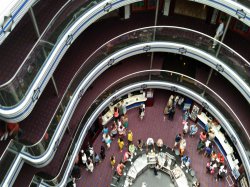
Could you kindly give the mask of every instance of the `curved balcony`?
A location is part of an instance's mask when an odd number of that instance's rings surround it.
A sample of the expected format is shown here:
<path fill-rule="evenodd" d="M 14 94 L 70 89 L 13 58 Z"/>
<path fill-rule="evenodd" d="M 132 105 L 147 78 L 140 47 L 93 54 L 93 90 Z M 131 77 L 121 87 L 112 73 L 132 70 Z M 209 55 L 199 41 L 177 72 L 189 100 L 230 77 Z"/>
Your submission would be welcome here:
<path fill-rule="evenodd" d="M 32 5 L 37 1 L 35 0 L 24 0 L 26 1 L 20 0 L 8 0 L 10 1 L 2 2 L 1 1 L 0 16 L 0 46 L 18 23 L 27 12 Z"/>
<path fill-rule="evenodd" d="M 249 26 L 250 22 L 250 11 L 249 6 L 250 8 L 250 2 L 247 0 L 237 0 L 239 1 L 229 0 L 191 0 L 193 1 L 210 6 L 220 10 L 240 20 L 244 23 Z"/>
<path fill-rule="evenodd" d="M 238 151 L 243 151 L 238 149 L 240 147 L 236 142 L 239 142 L 238 136 L 234 130 L 230 127 L 235 123 L 241 123 L 232 110 L 224 100 L 212 90 L 198 81 L 190 77 L 172 71 L 156 70 L 147 70 L 134 73 L 126 76 L 116 81 L 102 92 L 90 105 L 88 109 L 85 113 L 78 127 L 70 146 L 59 173 L 54 179 L 50 180 L 43 179 L 42 177 L 35 175 L 31 184 L 35 185 L 39 184 L 43 186 L 64 186 L 71 173 L 72 168 L 74 164 L 75 158 L 78 154 L 82 143 L 83 143 L 84 139 L 92 125 L 99 115 L 109 104 L 127 93 L 148 88 L 154 88 L 165 89 L 177 92 L 192 98 L 203 106 L 214 116 L 219 120 L 219 122 L 230 135 L 230 137 L 236 140 L 235 146 L 237 147 Z M 249 164 L 243 153 L 241 157 L 246 170 L 248 170 Z M 201 96 L 204 90 L 206 90 L 206 95 Z M 149 76 L 151 80 L 149 82 Z"/>
<path fill-rule="evenodd" d="M 115 9 L 130 3 L 137 2 L 137 1 L 117 1 L 110 3 L 107 1 L 98 2 L 96 1 L 86 2 L 80 5 L 80 7 L 76 10 L 72 10 L 71 3 L 77 3 L 69 1 L 64 5 L 50 23 L 45 31 L 24 61 L 22 65 L 12 79 L 0 87 L 0 101 L 1 109 L 0 107 L 1 118 L 6 121 L 13 122 L 21 121 L 23 119 L 29 114 L 35 105 L 41 93 L 42 92 L 57 66 L 60 60 L 71 44 L 83 30 L 100 17 Z M 245 62 L 238 66 L 244 66 L 248 69 L 249 64 Z M 227 56 L 228 54 L 233 55 L 238 54 L 229 49 Z M 61 17 L 65 17 L 66 14 L 67 19 L 63 22 L 59 21 Z M 240 61 L 246 61 L 240 57 L 239 57 Z M 231 63 L 235 64 L 236 62 Z"/>
<path fill-rule="evenodd" d="M 9 164 L 6 170 L 8 170 L 7 174 L 13 175 L 16 171 L 17 167 L 21 167 L 20 162 L 23 160 L 37 167 L 42 167 L 49 163 L 56 151 L 58 146 L 76 107 L 81 98 L 87 89 L 98 76 L 107 69 L 111 66 L 117 63 L 121 60 L 125 58 L 134 54 L 146 52 L 149 50 L 145 50 L 145 46 L 149 46 L 148 43 L 152 46 L 165 43 L 160 42 L 156 42 L 146 43 L 136 45 L 132 44 L 132 46 L 121 50 L 124 46 L 128 46 L 128 41 L 126 36 L 122 41 L 125 39 L 125 44 L 122 42 L 120 44 L 118 40 L 113 40 L 117 42 L 111 47 L 110 42 L 103 46 L 97 51 L 84 63 L 83 63 L 82 67 L 74 77 L 69 86 L 64 96 L 53 117 L 47 129 L 40 141 L 36 144 L 32 146 L 24 146 L 20 145 L 16 142 L 12 141 L 10 146 L 6 152 L 17 149 L 18 146 L 18 152 L 21 152 L 18 156 L 19 159 L 13 165 L 13 161 L 7 158 L 9 157 L 4 157 L 0 162 L 5 162 Z M 240 122 L 235 122 L 233 127 L 235 131 L 245 132 L 244 136 L 240 137 L 246 149 L 249 148 L 249 137 L 244 127 Z M 118 50 L 118 52 L 109 57 L 109 53 Z M 8 183 L 11 183 L 15 180 L 11 177 L 7 178 L 12 181 L 8 181 Z M 153 49 L 156 51 L 163 48 L 160 45 L 159 49 Z M 241 147 L 242 143 L 241 142 L 236 144 Z M 138 43 L 137 38 L 133 43 Z M 134 52 L 133 54 L 133 49 L 138 49 Z M 140 40 L 146 38 L 140 37 Z M 141 34 L 146 32 L 140 31 Z M 238 148 L 243 152 L 242 151 L 242 147 Z M 104 62 L 100 60 L 105 59 Z M 47 139 L 43 138 L 44 137 L 48 137 Z M 232 129 L 230 126 L 228 129 Z M 235 134 L 229 133 L 233 135 Z M 109 60 L 114 59 L 116 60 Z"/>

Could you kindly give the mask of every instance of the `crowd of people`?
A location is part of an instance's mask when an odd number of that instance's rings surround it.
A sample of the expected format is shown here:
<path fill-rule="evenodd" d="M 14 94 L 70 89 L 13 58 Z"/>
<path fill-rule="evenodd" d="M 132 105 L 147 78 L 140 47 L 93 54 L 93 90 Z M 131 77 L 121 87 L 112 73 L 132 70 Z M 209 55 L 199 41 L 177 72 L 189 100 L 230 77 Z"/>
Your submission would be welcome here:
<path fill-rule="evenodd" d="M 200 132 L 199 137 L 199 141 L 197 145 L 197 151 L 204 156 L 208 158 L 208 161 L 206 166 L 206 170 L 208 174 L 216 175 L 216 181 L 224 178 L 227 172 L 227 168 L 224 162 L 224 157 L 221 153 L 217 153 L 215 149 L 214 144 L 215 133 L 211 126 L 211 121 L 210 119 L 205 127 L 204 131 Z M 187 173 L 190 169 L 191 158 L 187 155 L 184 154 L 186 149 L 187 145 L 185 137 L 189 135 L 190 139 L 196 135 L 198 131 L 198 127 L 196 123 L 190 121 L 189 120 L 190 113 L 189 110 L 186 110 L 183 115 L 183 119 L 182 123 L 183 127 L 182 133 L 178 133 L 175 137 L 175 141 L 174 145 L 172 149 L 174 151 L 181 156 L 181 162 L 182 160 L 181 168 L 186 167 L 186 171 Z M 180 97 L 171 95 L 168 101 L 167 105 L 164 110 L 164 115 L 168 115 L 168 119 L 172 120 L 174 118 L 170 112 L 166 113 L 166 110 L 173 110 L 176 106 L 180 106 L 180 109 L 183 101 L 179 102 Z M 188 124 L 191 122 L 191 125 Z M 178 145 L 178 150 L 177 148 Z"/>
<path fill-rule="evenodd" d="M 123 101 L 114 107 L 113 116 L 113 121 L 109 129 L 107 125 L 103 125 L 102 136 L 102 140 L 103 144 L 99 153 L 99 154 L 94 150 L 91 144 L 88 146 L 87 150 L 81 150 L 80 153 L 81 162 L 88 172 L 93 172 L 96 165 L 106 158 L 105 151 L 111 148 L 111 144 L 116 144 L 119 151 L 124 153 L 121 161 L 117 162 L 115 153 L 109 158 L 110 164 L 110 168 L 115 171 L 119 176 L 123 175 L 123 171 L 125 167 L 125 163 L 132 159 L 137 149 L 142 150 L 145 144 L 146 151 L 155 151 L 155 145 L 159 147 L 163 146 L 163 141 L 160 139 L 155 143 L 153 138 L 149 137 L 144 144 L 143 139 L 138 139 L 135 146 L 134 141 L 133 132 L 129 128 L 129 123 L 126 106 Z M 223 178 L 228 171 L 224 162 L 224 158 L 222 154 L 216 152 L 213 145 L 213 141 L 215 137 L 215 134 L 211 128 L 204 128 L 206 129 L 199 134 L 199 141 L 197 145 L 197 151 L 203 154 L 203 156 L 209 158 L 209 160 L 206 166 L 206 171 L 211 175 L 216 175 L 216 180 L 219 180 Z M 178 133 L 175 137 L 175 142 L 171 150 L 178 153 L 181 158 L 181 168 L 186 168 L 186 172 L 191 171 L 191 159 L 185 152 L 187 145 L 186 138 L 192 138 L 198 134 L 198 127 L 196 123 L 190 121 L 189 118 L 190 113 L 187 109 L 183 114 L 183 122 L 182 120 L 183 129 L 182 133 Z M 164 110 L 164 120 L 167 118 L 173 121 L 176 107 L 183 108 L 184 97 L 176 96 L 171 95 Z M 145 115 L 145 106 L 144 104 L 139 107 L 139 119 L 143 119 Z M 199 186 L 198 182 L 195 186 Z"/>

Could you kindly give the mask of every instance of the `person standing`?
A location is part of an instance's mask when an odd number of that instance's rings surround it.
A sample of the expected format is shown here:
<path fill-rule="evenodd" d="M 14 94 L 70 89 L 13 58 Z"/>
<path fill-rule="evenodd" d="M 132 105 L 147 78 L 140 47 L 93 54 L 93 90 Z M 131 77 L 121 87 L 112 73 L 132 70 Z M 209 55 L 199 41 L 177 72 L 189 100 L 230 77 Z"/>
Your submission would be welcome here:
<path fill-rule="evenodd" d="M 198 131 L 198 128 L 196 124 L 192 124 L 190 127 L 190 133 L 189 133 L 192 138 Z"/>
<path fill-rule="evenodd" d="M 110 158 L 110 161 L 112 169 L 113 170 L 116 162 L 115 157 L 113 154 Z"/>
<path fill-rule="evenodd" d="M 116 123 L 114 120 L 113 126 L 112 124 L 110 135 L 112 139 L 116 137 L 114 136 L 116 136 L 118 132 Z"/>
<path fill-rule="evenodd" d="M 127 137 L 128 141 L 129 146 L 133 141 L 133 134 L 131 130 L 129 130 L 128 133 Z"/>
<path fill-rule="evenodd" d="M 87 170 L 88 170 L 92 173 L 93 173 L 94 167 L 94 165 L 91 159 L 89 159 L 86 164 L 87 166 Z"/>
<path fill-rule="evenodd" d="M 219 25 L 216 30 L 216 33 L 214 37 L 215 41 L 214 39 L 213 42 L 212 48 L 214 49 L 218 43 L 216 40 L 219 40 L 222 35 L 223 35 L 224 29 L 224 20 L 221 18 L 219 21 Z"/>
<path fill-rule="evenodd" d="M 122 138 L 118 138 L 118 144 L 120 151 L 121 153 L 122 151 L 124 146 L 124 142 Z"/>
<path fill-rule="evenodd" d="M 175 142 L 173 147 L 172 150 L 173 151 L 176 146 L 180 143 L 180 141 L 182 138 L 181 134 L 177 134 L 175 138 Z"/>
<path fill-rule="evenodd" d="M 125 114 L 122 119 L 122 124 L 127 130 L 128 126 L 128 116 L 129 115 Z"/>
<path fill-rule="evenodd" d="M 85 150 L 81 150 L 81 158 L 83 166 L 85 167 L 87 162 L 87 156 L 84 151 Z"/>
<path fill-rule="evenodd" d="M 184 136 L 188 133 L 189 125 L 188 127 L 188 122 L 187 121 L 183 121 L 182 125 L 183 124 L 184 125 L 183 128 L 183 136 Z"/>
<path fill-rule="evenodd" d="M 101 146 L 101 148 L 100 155 L 102 160 L 104 160 L 106 156 L 105 154 L 105 150 L 104 146 Z"/>
<path fill-rule="evenodd" d="M 180 141 L 179 149 L 180 151 L 180 156 L 183 156 L 184 154 L 184 153 L 186 146 L 186 141 L 183 137 Z"/>
<path fill-rule="evenodd" d="M 219 180 L 223 179 L 226 175 L 227 174 L 227 170 L 226 165 L 221 165 L 219 171 L 217 175 L 216 181 Z"/>
<path fill-rule="evenodd" d="M 112 141 L 109 135 L 110 134 L 104 134 L 103 137 L 105 143 L 106 143 L 108 150 L 110 147 L 110 145 Z"/>
<path fill-rule="evenodd" d="M 113 115 L 116 122 L 118 121 L 120 115 L 119 114 L 119 109 L 116 107 L 114 107 L 114 114 Z"/>

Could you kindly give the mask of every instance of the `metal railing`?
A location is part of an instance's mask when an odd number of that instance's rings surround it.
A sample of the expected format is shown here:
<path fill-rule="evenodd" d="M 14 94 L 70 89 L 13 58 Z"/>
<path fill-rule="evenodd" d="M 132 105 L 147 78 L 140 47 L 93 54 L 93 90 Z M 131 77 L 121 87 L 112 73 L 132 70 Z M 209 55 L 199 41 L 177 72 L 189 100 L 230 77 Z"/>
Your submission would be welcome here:
<path fill-rule="evenodd" d="M 3 110 L 10 110 L 20 105 L 28 94 L 36 91 L 39 95 L 43 90 L 46 83 L 49 79 L 57 64 L 63 54 L 64 54 L 71 43 L 75 38 L 69 34 L 65 45 L 60 47 L 58 45 L 59 42 L 67 32 L 66 31 L 70 29 L 74 30 L 71 26 L 86 12 L 101 2 L 105 2 L 100 0 L 92 1 L 82 1 L 78 0 L 74 1 L 69 0 L 58 12 L 49 24 L 35 45 L 27 56 L 18 70 L 11 80 L 0 86 L 0 108 Z M 248 76 L 244 75 L 248 73 L 249 63 L 245 63 L 245 59 L 240 56 L 236 57 L 238 54 L 234 51 L 224 46 L 220 53 L 222 60 L 226 60 L 228 64 L 232 65 L 239 74 L 241 74 L 242 78 L 248 82 Z M 44 73 L 41 81 L 41 85 L 37 84 L 37 90 L 31 90 L 31 85 L 35 84 L 36 80 L 34 79 L 38 78 L 39 73 Z M 107 12 L 118 3 L 107 3 L 103 9 Z M 58 58 L 46 65 L 52 54 L 58 53 Z M 18 112 L 16 115 L 22 116 L 26 112 L 27 112 L 33 109 L 19 109 L 23 113 Z M 25 104 L 21 106 L 31 107 L 35 106 L 35 102 L 32 104 Z M 12 116 L 4 119 L 9 121 L 14 119 L 15 117 L 13 113 Z M 46 66 L 50 66 L 50 69 L 42 71 Z M 201 39 L 206 36 L 200 35 Z M 212 42 L 212 38 L 209 38 L 210 42 Z M 35 100 L 39 98 L 31 98 Z M 57 51 L 54 50 L 57 46 Z M 96 13 L 95 16 L 99 17 Z M 135 1 L 131 1 L 130 3 Z"/>
<path fill-rule="evenodd" d="M 209 107 L 211 104 L 220 111 L 223 116 L 228 122 L 226 125 L 225 122 L 219 118 L 217 118 L 222 125 L 231 137 L 239 136 L 237 135 L 242 132 L 242 131 L 237 128 L 238 124 L 241 124 L 240 126 L 243 126 L 237 116 L 225 101 L 217 94 L 211 89 L 202 83 L 192 78 L 182 74 L 171 71 L 159 70 L 147 70 L 133 73 L 121 78 L 113 83 L 100 93 L 96 99 L 91 103 L 83 116 L 82 120 L 80 122 L 72 141 L 71 140 L 71 145 L 66 155 L 58 175 L 51 180 L 45 180 L 41 178 L 43 177 L 37 175 L 33 177 L 32 183 L 35 184 L 39 183 L 45 186 L 50 186 L 65 185 L 62 180 L 67 181 L 65 180 L 69 175 L 74 163 L 75 158 L 79 151 L 80 146 L 84 140 L 85 135 L 87 134 L 83 134 L 83 131 L 87 132 L 90 128 L 92 124 L 89 120 L 93 118 L 96 119 L 100 111 L 96 113 L 96 111 L 100 106 L 103 103 L 109 98 L 115 98 L 119 99 L 119 96 L 114 96 L 114 93 L 117 93 L 122 88 L 135 83 L 140 83 L 139 89 L 148 88 L 147 83 L 143 83 L 148 80 L 150 75 L 152 82 L 159 81 L 165 83 L 171 83 L 171 85 L 165 88 L 161 87 L 159 88 L 163 89 L 167 89 L 184 94 L 188 97 L 190 96 L 187 92 L 183 91 L 186 89 L 193 92 L 200 97 L 205 89 L 206 92 L 203 98 L 206 102 L 208 107 L 206 110 L 210 110 L 213 115 L 217 116 L 217 113 L 213 109 Z M 250 138 L 246 136 L 245 142 L 242 142 L 247 150 L 244 151 L 249 151 Z M 230 128 L 226 128 L 229 123 L 235 131 L 229 131 Z M 195 100 L 200 103 L 204 103 L 204 101 L 200 101 L 196 96 Z M 178 86 L 184 87 L 184 90 L 179 89 Z M 104 108 L 108 107 L 105 104 Z M 83 136 L 83 139 L 78 138 Z M 157 86 L 153 87 L 157 89 Z"/>

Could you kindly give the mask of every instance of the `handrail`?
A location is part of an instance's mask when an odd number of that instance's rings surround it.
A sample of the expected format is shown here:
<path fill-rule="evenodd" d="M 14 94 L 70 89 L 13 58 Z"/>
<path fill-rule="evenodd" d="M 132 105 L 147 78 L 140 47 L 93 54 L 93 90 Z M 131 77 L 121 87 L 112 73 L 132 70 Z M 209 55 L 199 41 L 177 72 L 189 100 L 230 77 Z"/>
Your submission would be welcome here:
<path fill-rule="evenodd" d="M 108 54 L 104 54 L 104 56 L 102 57 L 107 59 L 98 65 L 98 67 L 95 65 L 98 63 L 92 63 L 101 58 L 96 59 L 96 57 L 100 57 L 99 55 L 103 55 L 103 51 L 102 50 L 98 56 L 92 56 L 93 59 L 89 58 L 88 63 L 85 62 L 82 70 L 84 74 L 79 74 L 79 76 L 71 83 L 71 87 L 67 90 L 66 99 L 61 101 L 63 105 L 68 106 L 62 116 L 62 110 L 59 114 L 61 115 L 58 120 L 55 115 L 54 121 L 56 123 L 51 123 L 53 131 L 47 132 L 54 136 L 49 136 L 51 139 L 50 143 L 46 143 L 46 140 L 42 139 L 48 149 L 46 151 L 43 155 L 39 155 L 42 153 L 38 151 L 40 150 L 32 149 L 29 154 L 35 155 L 31 157 L 22 151 L 22 158 L 31 163 L 38 164 L 38 165 L 46 162 L 46 159 L 52 158 L 51 156 L 55 151 L 54 147 L 58 145 L 63 134 L 66 128 L 68 121 L 72 115 L 72 111 L 73 112 L 82 95 L 98 75 L 114 63 L 118 63 L 117 62 L 122 59 L 118 56 L 120 55 L 126 58 L 123 54 L 131 55 L 127 53 L 129 51 L 134 54 L 131 50 L 136 48 L 136 47 L 141 49 L 140 52 L 148 52 L 143 50 L 145 46 L 149 46 L 154 47 L 153 43 L 144 43 L 136 46 L 134 45 L 125 49 L 122 54 L 121 50 L 111 56 L 107 57 Z M 156 47 L 158 45 L 160 46 L 164 43 L 160 42 L 154 42 Z M 122 45 L 114 49 L 119 50 L 124 45 Z M 110 59 L 116 59 L 111 64 Z M 83 80 L 84 76 L 88 77 Z M 79 82 L 82 82 L 80 87 Z M 92 72 L 87 71 L 90 69 Z M 56 134 L 53 134 L 55 130 Z M 68 104 L 69 100 L 71 102 Z M 33 159 L 38 158 L 35 160 Z M 111 53 L 111 51 L 108 52 Z"/>
<path fill-rule="evenodd" d="M 74 9 L 75 13 L 71 13 L 72 11 L 70 6 L 66 6 L 63 12 L 59 15 L 63 17 L 71 12 L 70 16 L 74 21 L 67 20 L 60 25 L 53 23 L 57 27 L 52 29 L 48 27 L 49 29 L 54 30 L 50 33 L 55 33 L 56 37 L 51 35 L 47 30 L 48 36 L 44 34 L 46 38 L 42 38 L 43 41 L 53 40 L 49 43 L 57 43 L 51 50 L 51 46 L 43 42 L 38 43 L 32 51 L 27 59 L 31 64 L 25 63 L 24 67 L 24 72 L 20 73 L 20 77 L 16 75 L 13 79 L 14 83 L 7 86 L 3 87 L 4 91 L 2 93 L 0 89 L 0 113 L 2 114 L 1 118 L 6 121 L 15 122 L 22 120 L 29 114 L 34 106 L 52 74 L 62 57 L 71 44 L 83 30 L 84 30 L 91 24 L 100 17 L 106 14 L 110 11 L 114 10 L 129 3 L 137 2 L 142 0 L 114 0 L 110 5 L 109 0 L 99 0 L 86 2 L 80 0 L 70 1 L 72 4 L 80 2 L 82 7 L 77 6 L 76 10 Z M 68 21 L 73 23 L 69 26 Z M 44 62 L 46 58 L 46 62 L 42 64 L 39 62 Z M 65 29 L 65 24 L 69 27 Z"/>
<path fill-rule="evenodd" d="M 17 4 L 12 5 L 12 7 L 5 10 L 3 11 L 5 12 L 1 12 L 2 14 L 0 15 L 3 22 L 4 23 L 0 24 L 0 45 L 2 44 L 9 34 L 17 24 L 18 23 L 33 4 L 36 0 L 27 0 L 23 1 L 19 1 L 15 3 Z M 8 18 L 7 20 L 3 20 L 5 19 L 4 17 Z M 10 31 L 8 30 L 11 26 L 11 30 Z M 12 2 L 11 4 L 13 4 Z"/>
<path fill-rule="evenodd" d="M 42 180 L 41 183 L 46 186 L 57 183 L 55 184 L 65 185 L 58 182 L 61 181 L 56 178 L 65 178 L 65 176 L 68 176 L 73 166 L 68 166 L 66 172 L 63 169 L 64 177 L 60 176 L 61 174 L 62 168 L 65 168 L 66 159 L 70 163 L 74 163 L 68 160 L 69 158 L 74 161 L 76 155 L 78 154 L 79 150 L 74 148 L 80 146 L 75 144 L 75 139 L 79 139 L 78 134 L 79 134 L 78 130 L 82 130 L 91 128 L 83 125 L 83 121 L 87 122 L 86 121 L 91 118 L 93 118 L 89 116 L 94 116 L 98 116 L 98 112 L 92 113 L 99 105 L 106 97 L 111 98 L 119 98 L 112 95 L 106 93 L 115 93 L 121 88 L 117 84 L 121 83 L 123 87 L 124 86 L 134 83 L 133 80 L 134 78 L 137 82 L 139 77 L 144 77 L 139 81 L 144 81 L 144 78 L 148 79 L 149 75 L 155 74 L 162 77 L 167 73 L 170 78 L 171 76 L 173 80 L 176 79 L 176 76 L 179 77 L 179 81 L 176 81 L 181 85 L 185 85 L 189 89 L 184 83 L 187 78 L 186 85 L 187 83 L 196 87 L 201 91 L 205 90 L 210 92 L 214 94 L 214 96 L 221 100 L 223 104 L 229 108 L 225 109 L 231 111 L 228 113 L 232 113 L 238 122 L 241 123 L 237 116 L 225 101 L 216 93 L 208 87 L 202 83 L 192 78 L 182 74 L 171 71 L 162 70 L 158 70 L 154 69 L 155 70 L 149 70 L 136 72 L 121 78 L 113 83 L 100 93 L 96 98 L 90 105 L 90 107 L 86 111 L 75 134 L 73 138 L 72 143 L 67 153 L 71 153 L 72 154 L 66 156 L 60 171 L 56 177 L 51 180 Z M 175 80 L 173 86 L 178 86 Z M 210 102 L 204 98 L 210 107 Z M 42 179 L 38 176 L 33 178 L 36 179 Z M 166 80 L 162 78 L 161 77 L 160 81 Z M 75 149 L 73 154 L 71 149 Z M 142 83 L 143 87 L 145 87 L 144 83 Z M 142 89 L 142 85 L 138 88 Z M 84 140 L 79 140 L 80 143 Z M 168 81 L 172 82 L 168 79 L 165 79 Z M 173 85 L 172 87 L 167 88 L 172 89 Z M 201 87 L 205 87 L 202 90 Z M 228 133 L 232 135 L 232 132 Z M 205 103 L 200 101 L 199 101 L 201 103 Z M 152 80 L 155 81 L 156 79 Z M 90 108 L 93 107 L 93 109 Z M 100 114 L 100 109 L 99 112 Z M 235 132 L 234 135 L 235 137 Z"/>
<path fill-rule="evenodd" d="M 34 62 L 33 64 L 27 65 L 26 77 L 19 77 L 16 83 L 9 86 L 2 96 L 0 90 L 0 99 L 1 105 L 6 107 L 0 107 L 0 113 L 2 113 L 2 119 L 13 122 L 22 120 L 33 108 L 39 96 L 43 90 L 50 77 L 55 69 L 58 62 L 66 51 L 69 46 L 75 39 L 84 29 L 80 29 L 79 24 L 75 24 L 76 22 L 80 23 L 82 19 L 82 16 L 80 19 L 71 24 L 71 27 L 73 24 L 75 28 L 72 27 L 66 31 L 66 28 L 59 37 L 66 42 L 67 46 L 62 41 L 57 43 L 53 49 L 50 48 L 51 46 L 44 43 L 38 43 L 36 48 L 32 50 L 37 52 L 34 57 L 39 59 L 39 61 L 47 61 L 43 64 L 43 68 L 40 67 L 41 63 Z M 117 2 L 111 3 L 107 2 L 103 9 L 106 12 L 113 10 L 117 8 Z M 119 3 L 127 4 L 137 1 L 123 2 L 124 0 L 120 0 Z M 47 75 L 45 76 L 37 73 L 38 71 L 42 73 L 47 73 Z M 5 102 L 1 101 L 1 97 L 6 97 Z M 53 62 L 55 55 L 57 52 L 57 56 Z M 50 53 L 49 57 L 47 58 L 47 53 Z M 234 6 L 240 6 L 238 3 Z M 11 110 L 14 113 L 9 114 Z M 99 15 L 96 14 L 95 16 L 101 16 L 101 14 Z M 36 75 L 36 80 L 33 79 Z M 245 61 L 239 57 L 243 62 Z M 73 17 L 74 21 L 75 19 L 74 15 Z M 33 57 L 29 58 L 33 60 Z M 23 78 L 27 79 L 27 81 L 23 79 Z M 9 95 L 10 92 L 13 95 Z M 94 4 L 93 6 L 98 5 Z M 32 56 L 32 53 L 29 54 Z M 80 12 L 82 11 L 78 9 Z M 19 87 L 17 88 L 17 84 Z M 42 55 L 46 54 L 45 56 Z M 31 87 L 30 82 L 32 85 Z"/>

